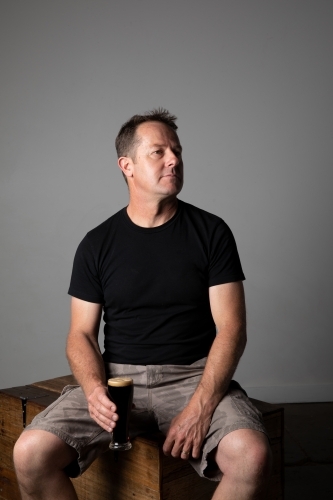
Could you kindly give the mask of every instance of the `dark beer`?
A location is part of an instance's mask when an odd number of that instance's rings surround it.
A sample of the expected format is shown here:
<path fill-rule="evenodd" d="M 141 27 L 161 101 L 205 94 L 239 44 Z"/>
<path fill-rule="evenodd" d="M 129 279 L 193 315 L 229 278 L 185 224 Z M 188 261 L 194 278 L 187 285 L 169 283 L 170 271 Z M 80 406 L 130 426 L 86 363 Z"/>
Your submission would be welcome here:
<path fill-rule="evenodd" d="M 115 404 L 117 408 L 116 413 L 118 414 L 119 418 L 113 431 L 113 437 L 110 446 L 111 449 L 122 450 L 127 450 L 131 448 L 131 444 L 129 440 L 129 421 L 133 398 L 133 380 L 128 377 L 116 377 L 108 380 L 108 391 L 110 398 Z"/>

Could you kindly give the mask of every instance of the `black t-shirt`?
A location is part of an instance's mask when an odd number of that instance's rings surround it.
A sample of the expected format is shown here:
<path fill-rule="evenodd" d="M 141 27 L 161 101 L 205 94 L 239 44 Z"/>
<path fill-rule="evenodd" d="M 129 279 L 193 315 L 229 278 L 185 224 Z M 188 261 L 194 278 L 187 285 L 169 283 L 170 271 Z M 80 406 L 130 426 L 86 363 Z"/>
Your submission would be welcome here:
<path fill-rule="evenodd" d="M 145 365 L 168 364 L 190 364 L 207 355 L 216 334 L 209 302 L 209 287 L 216 285 L 245 279 L 242 270 L 235 241 L 231 231 L 224 221 L 216 216 L 179 200 L 177 212 L 167 223 L 154 228 L 145 228 L 135 225 L 128 216 L 125 208 L 88 233 L 80 244 L 75 256 L 69 294 L 86 301 L 102 304 L 104 311 L 105 351 L 102 358 L 108 362 Z"/>

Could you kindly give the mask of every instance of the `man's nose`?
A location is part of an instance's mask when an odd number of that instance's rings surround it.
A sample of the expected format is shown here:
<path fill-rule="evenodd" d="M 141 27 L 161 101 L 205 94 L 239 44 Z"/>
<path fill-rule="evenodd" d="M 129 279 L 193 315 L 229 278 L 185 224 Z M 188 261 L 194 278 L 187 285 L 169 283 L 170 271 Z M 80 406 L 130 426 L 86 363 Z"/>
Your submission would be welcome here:
<path fill-rule="evenodd" d="M 169 152 L 168 150 L 167 161 L 167 165 L 170 166 L 177 166 L 180 162 L 180 157 L 171 150 Z"/>

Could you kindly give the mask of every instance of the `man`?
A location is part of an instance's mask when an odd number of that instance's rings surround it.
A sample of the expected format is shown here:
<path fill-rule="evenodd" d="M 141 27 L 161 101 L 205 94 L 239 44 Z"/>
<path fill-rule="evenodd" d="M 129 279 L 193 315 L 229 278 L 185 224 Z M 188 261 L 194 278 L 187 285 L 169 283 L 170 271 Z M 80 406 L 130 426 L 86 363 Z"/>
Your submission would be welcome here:
<path fill-rule="evenodd" d="M 107 397 L 106 378 L 124 373 L 134 378 L 134 408 L 132 412 L 132 435 L 140 433 L 149 425 L 159 427 L 165 435 L 164 453 L 190 461 L 199 474 L 220 482 L 213 496 L 214 500 L 244 500 L 264 498 L 264 487 L 270 466 L 270 448 L 260 416 L 237 383 L 231 380 L 246 343 L 245 310 L 242 282 L 244 278 L 232 232 L 220 218 L 180 201 L 177 197 L 183 186 L 182 150 L 176 130 L 175 118 L 165 110 L 154 110 L 143 115 L 136 115 L 123 125 L 116 140 L 118 163 L 129 187 L 129 205 L 86 235 L 77 250 L 69 292 L 72 296 L 71 323 L 67 345 L 68 360 L 80 387 L 67 388 L 59 400 L 34 419 L 21 436 L 14 449 L 14 462 L 23 499 L 77 499 L 69 478 L 82 473 L 97 456 L 108 448 L 110 433 L 117 424 L 116 406 Z M 102 308 L 105 322 L 105 352 L 101 355 L 97 340 Z"/>

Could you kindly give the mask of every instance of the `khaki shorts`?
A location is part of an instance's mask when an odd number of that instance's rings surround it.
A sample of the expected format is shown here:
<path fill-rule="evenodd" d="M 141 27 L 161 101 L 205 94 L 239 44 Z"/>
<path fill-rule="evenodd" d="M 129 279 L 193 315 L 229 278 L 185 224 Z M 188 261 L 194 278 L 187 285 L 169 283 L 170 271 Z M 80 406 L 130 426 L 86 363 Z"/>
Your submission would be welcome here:
<path fill-rule="evenodd" d="M 206 360 L 205 358 L 190 365 L 125 365 L 110 363 L 106 364 L 107 377 L 125 375 L 132 377 L 134 381 L 134 408 L 131 415 L 130 437 L 134 437 L 145 432 L 159 429 L 166 434 L 172 420 L 188 403 L 201 378 Z M 111 435 L 102 429 L 89 415 L 86 400 L 80 386 L 66 386 L 58 399 L 41 413 L 35 417 L 26 430 L 37 429 L 48 431 L 58 436 L 78 452 L 78 460 L 67 468 L 68 476 L 75 477 L 82 474 L 99 455 L 108 450 Z M 188 459 L 199 475 L 217 481 L 221 480 L 221 472 L 207 458 L 208 454 L 215 449 L 224 436 L 237 429 L 251 429 L 266 433 L 260 412 L 255 408 L 237 382 L 231 381 L 228 391 L 213 414 L 211 424 L 202 446 L 202 455 L 200 459 Z"/>

